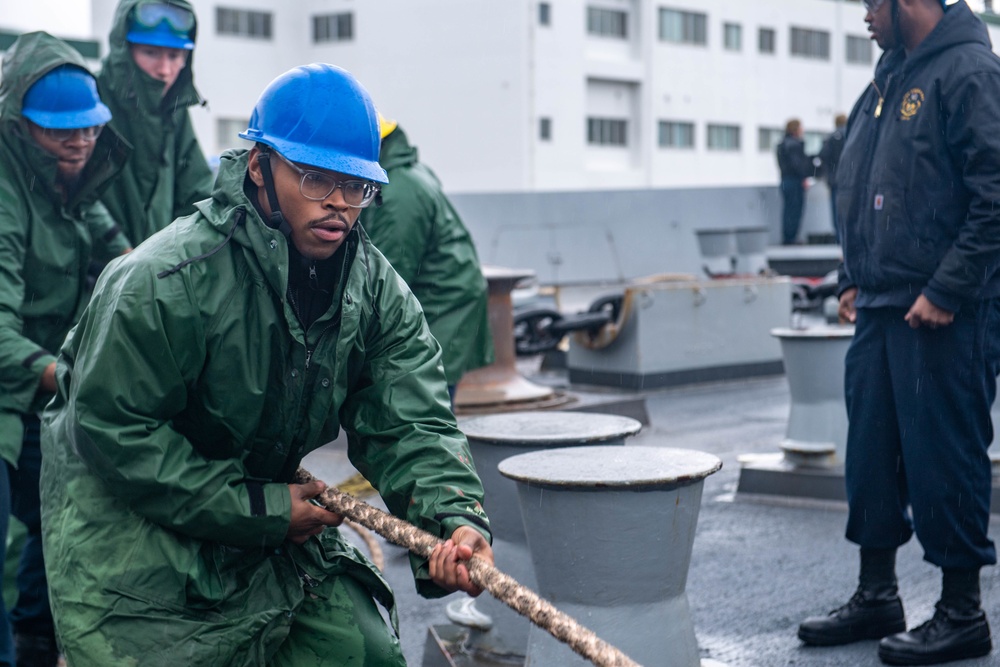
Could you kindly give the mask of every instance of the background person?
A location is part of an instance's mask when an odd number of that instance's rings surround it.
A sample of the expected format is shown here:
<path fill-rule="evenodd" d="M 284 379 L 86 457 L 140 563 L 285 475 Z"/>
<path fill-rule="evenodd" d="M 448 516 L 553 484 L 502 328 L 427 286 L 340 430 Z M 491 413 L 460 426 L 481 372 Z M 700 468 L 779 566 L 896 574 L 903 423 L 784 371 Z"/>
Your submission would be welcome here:
<path fill-rule="evenodd" d="M 476 553 L 492 563 L 482 487 L 449 405 L 438 344 L 431 336 L 416 299 L 355 222 L 387 177 L 378 163 L 380 126 L 368 93 L 347 72 L 327 64 L 294 68 L 273 81 L 260 97 L 244 137 L 256 142 L 255 148 L 224 153 L 213 197 L 105 270 L 89 307 L 62 350 L 57 371 L 58 394 L 46 414 L 43 435 L 43 522 L 56 628 L 69 665 L 83 667 L 155 661 L 167 665 L 352 665 L 378 667 L 405 665 L 396 635 L 378 612 L 376 600 L 396 619 L 392 592 L 375 567 L 334 528 L 342 518 L 310 503 L 324 485 L 290 483 L 303 456 L 347 431 L 350 462 L 374 484 L 391 512 L 447 540 L 427 561 L 411 558 L 419 593 L 432 598 L 457 590 L 479 594 L 462 562 Z"/>
<path fill-rule="evenodd" d="M 386 257 L 420 302 L 431 332 L 442 346 L 442 360 L 451 395 L 465 372 L 493 363 L 493 348 L 487 313 L 488 297 L 487 286 L 472 239 L 457 212 L 443 192 L 439 181 L 431 169 L 419 161 L 417 149 L 410 144 L 406 135 L 396 122 L 381 118 L 382 141 L 379 162 L 388 174 L 389 183 L 381 189 L 381 206 L 367 208 L 362 213 L 361 222 L 375 245 Z"/>
<path fill-rule="evenodd" d="M 837 208 L 836 201 L 838 189 L 837 184 L 837 169 L 844 144 L 847 119 L 846 114 L 838 114 L 835 119 L 835 130 L 824 140 L 819 156 L 820 166 L 828 185 L 831 210 L 831 222 L 837 242 L 840 242 L 837 224 Z"/>
<path fill-rule="evenodd" d="M 860 582 L 850 601 L 827 616 L 811 618 L 800 624 L 799 637 L 808 644 L 832 645 L 879 638 L 879 657 L 892 665 L 926 665 L 988 655 L 992 646 L 989 624 L 981 605 L 980 568 L 997 563 L 995 545 L 988 535 L 991 494 L 991 464 L 987 453 L 993 434 L 990 413 L 1000 369 L 1000 83 L 1000 60 L 992 52 L 986 27 L 963 2 L 944 8 L 937 0 L 865 0 L 869 30 L 884 51 L 873 81 L 852 110 L 838 174 L 838 222 L 844 253 L 840 285 L 840 315 L 857 326 L 846 360 L 845 390 L 849 422 L 845 470 L 849 513 L 845 537 L 860 546 Z M 916 532 L 926 560 L 942 570 L 942 589 L 932 618 L 907 632 L 895 574 L 895 551 Z"/>
<path fill-rule="evenodd" d="M 179 216 L 195 212 L 192 204 L 211 195 L 212 174 L 193 130 L 188 108 L 204 102 L 194 86 L 192 64 L 198 24 L 191 5 L 183 0 L 122 0 L 117 7 L 110 35 L 110 49 L 98 78 L 100 92 L 113 114 L 112 126 L 133 146 L 133 153 L 123 172 L 106 192 L 103 201 L 133 244 L 138 244 Z"/>
<path fill-rule="evenodd" d="M 797 243 L 804 208 L 807 179 L 816 173 L 811 157 L 807 156 L 804 149 L 802 124 L 797 118 L 787 121 L 785 135 L 775 151 L 781 176 L 780 189 L 783 203 L 782 214 L 782 245 L 791 245 Z"/>
<path fill-rule="evenodd" d="M 27 527 L 28 535 L 21 554 L 17 577 L 18 600 L 9 615 L 16 643 L 16 664 L 20 667 L 53 667 L 58 660 L 43 565 L 38 487 L 41 461 L 38 413 L 55 392 L 55 354 L 87 301 L 87 272 L 92 258 L 106 261 L 128 249 L 128 243 L 97 198 L 125 160 L 120 141 L 101 129 L 112 116 L 98 96 L 96 84 L 76 50 L 44 32 L 21 35 L 4 56 L 0 89 L 0 458 L 0 561 L 4 560 L 9 516 L 13 514 Z M 0 665 L 15 665 L 7 614 L 0 600 Z M 97 150 L 102 159 L 90 160 Z"/>

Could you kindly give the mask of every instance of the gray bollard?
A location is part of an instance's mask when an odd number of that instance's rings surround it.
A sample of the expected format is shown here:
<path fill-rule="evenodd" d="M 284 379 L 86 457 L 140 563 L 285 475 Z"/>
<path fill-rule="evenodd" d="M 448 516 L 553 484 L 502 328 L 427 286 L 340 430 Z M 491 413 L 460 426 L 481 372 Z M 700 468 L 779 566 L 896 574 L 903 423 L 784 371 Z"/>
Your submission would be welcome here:
<path fill-rule="evenodd" d="M 737 258 L 736 235 L 733 229 L 698 229 L 696 233 L 704 268 L 712 274 L 726 275 L 735 273 Z"/>
<path fill-rule="evenodd" d="M 994 438 L 989 448 L 988 453 L 991 461 L 993 476 L 995 479 L 994 488 L 1000 486 L 997 482 L 1000 478 L 1000 394 L 999 392 L 991 410 L 991 418 L 994 430 Z"/>
<path fill-rule="evenodd" d="M 994 438 L 989 448 L 988 453 L 991 462 L 992 474 L 992 483 L 991 512 L 995 514 L 1000 514 L 1000 395 L 999 393 L 991 409 L 991 416 L 994 432 Z"/>
<path fill-rule="evenodd" d="M 543 450 L 516 456 L 500 462 L 499 473 L 516 481 L 522 515 L 539 593 L 645 667 L 698 667 L 699 653 L 685 589 L 705 477 L 719 470 L 722 462 L 711 454 L 690 450 L 628 446 L 622 447 L 592 446 Z M 531 627 L 525 667 L 580 666 L 590 664 L 542 630 Z"/>
<path fill-rule="evenodd" d="M 485 508 L 490 518 L 494 539 L 493 547 L 496 565 L 528 588 L 535 589 L 535 578 L 518 503 L 515 483 L 498 474 L 497 465 L 510 456 L 551 448 L 590 445 L 622 446 L 625 438 L 641 431 L 641 423 L 631 418 L 614 415 L 565 411 L 555 412 L 534 411 L 491 415 L 462 421 L 460 427 L 467 436 L 475 464 L 485 490 Z M 476 599 L 464 598 L 448 604 L 448 618 L 454 622 L 473 627 L 466 645 L 474 652 L 489 655 L 524 657 L 526 649 L 530 622 L 491 596 L 481 596 Z"/>
<path fill-rule="evenodd" d="M 768 227 L 757 227 L 739 228 L 734 231 L 737 256 L 736 273 L 746 275 L 760 275 L 767 271 L 768 264 L 766 255 L 769 231 Z"/>
<path fill-rule="evenodd" d="M 844 367 L 846 354 L 854 334 L 854 326 L 823 326 L 805 329 L 777 328 L 770 333 L 780 340 L 785 370 L 790 392 L 791 404 L 786 436 L 779 444 L 786 462 L 795 465 L 826 467 L 842 466 L 846 456 L 847 416 L 844 395 Z"/>

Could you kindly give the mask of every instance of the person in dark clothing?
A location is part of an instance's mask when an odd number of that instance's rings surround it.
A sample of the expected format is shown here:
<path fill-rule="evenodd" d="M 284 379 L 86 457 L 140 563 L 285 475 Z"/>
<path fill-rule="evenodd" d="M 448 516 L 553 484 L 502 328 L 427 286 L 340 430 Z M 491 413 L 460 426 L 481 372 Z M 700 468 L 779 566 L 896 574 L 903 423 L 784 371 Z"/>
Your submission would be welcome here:
<path fill-rule="evenodd" d="M 837 218 L 836 207 L 837 183 L 836 173 L 845 140 L 845 133 L 847 118 L 845 114 L 838 114 L 835 119 L 835 130 L 824 141 L 819 155 L 820 165 L 828 185 L 831 209 L 831 220 L 838 245 L 840 241 L 836 223 Z"/>
<path fill-rule="evenodd" d="M 1000 60 L 993 53 L 986 28 L 964 2 L 946 6 L 936 0 L 865 0 L 867 24 L 883 51 L 872 82 L 853 108 L 838 171 L 838 224 L 844 255 L 839 284 L 841 317 L 857 326 L 846 360 L 845 389 L 849 425 L 845 471 L 849 513 L 845 537 L 860 546 L 860 584 L 848 603 L 827 615 L 808 619 L 799 626 L 799 638 L 811 645 L 830 645 L 880 638 L 879 657 L 888 664 L 925 665 L 988 655 L 992 649 L 990 627 L 981 605 L 980 568 L 997 563 L 994 543 L 988 536 L 992 468 L 987 453 L 993 434 L 990 417 L 1000 363 L 1000 159 Z M 895 551 L 916 533 L 927 561 L 942 569 L 942 589 L 932 619 L 908 631 L 895 577 Z"/>
<path fill-rule="evenodd" d="M 794 244 L 797 239 L 803 213 L 807 185 L 806 179 L 814 175 L 815 169 L 811 158 L 806 155 L 802 138 L 803 132 L 801 123 L 797 118 L 788 121 L 784 138 L 779 144 L 776 150 L 778 164 L 781 176 L 781 192 L 783 201 L 782 224 L 782 244 L 787 245 Z"/>

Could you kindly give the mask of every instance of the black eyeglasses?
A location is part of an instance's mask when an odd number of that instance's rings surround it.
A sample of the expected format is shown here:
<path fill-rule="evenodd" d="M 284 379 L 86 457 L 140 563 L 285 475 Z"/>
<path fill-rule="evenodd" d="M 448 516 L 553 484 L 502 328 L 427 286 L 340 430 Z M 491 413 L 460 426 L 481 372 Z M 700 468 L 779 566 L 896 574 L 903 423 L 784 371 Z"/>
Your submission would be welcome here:
<path fill-rule="evenodd" d="M 91 127 L 68 129 L 42 128 L 45 137 L 60 142 L 65 142 L 75 137 L 78 133 L 83 140 L 88 141 L 95 141 L 103 129 L 104 125 L 89 126 Z"/>
<path fill-rule="evenodd" d="M 871 13 L 877 12 L 884 3 L 884 0 L 863 0 L 863 4 L 866 10 Z"/>
<path fill-rule="evenodd" d="M 309 200 L 318 201 L 326 200 L 339 186 L 343 193 L 344 200 L 351 208 L 365 208 L 373 201 L 380 191 L 380 187 L 376 184 L 366 180 L 339 180 L 323 172 L 304 170 L 274 150 L 273 153 L 300 175 L 299 189 L 302 196 Z"/>

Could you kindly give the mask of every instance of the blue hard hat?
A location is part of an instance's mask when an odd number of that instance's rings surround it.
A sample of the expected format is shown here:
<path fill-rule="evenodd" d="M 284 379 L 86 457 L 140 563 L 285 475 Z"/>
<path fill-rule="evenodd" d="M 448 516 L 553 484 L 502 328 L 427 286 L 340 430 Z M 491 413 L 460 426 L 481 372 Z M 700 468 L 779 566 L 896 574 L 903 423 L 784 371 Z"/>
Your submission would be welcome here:
<path fill-rule="evenodd" d="M 381 137 L 378 114 L 369 94 L 349 72 L 331 64 L 312 64 L 292 69 L 273 80 L 260 96 L 252 113 L 248 128 L 240 134 L 241 138 L 269 146 L 291 161 L 381 183 L 388 183 L 387 173 L 378 163 Z"/>
<path fill-rule="evenodd" d="M 126 40 L 130 43 L 188 50 L 195 49 L 192 34 L 195 24 L 194 14 L 188 9 L 165 2 L 144 2 L 137 5 L 131 16 Z"/>
<path fill-rule="evenodd" d="M 33 84 L 24 95 L 22 107 L 22 115 L 43 128 L 56 129 L 75 129 L 105 124 L 111 119 L 112 115 L 109 109 L 100 99 L 94 77 L 89 72 L 75 65 L 61 65 L 44 75 Z"/>

